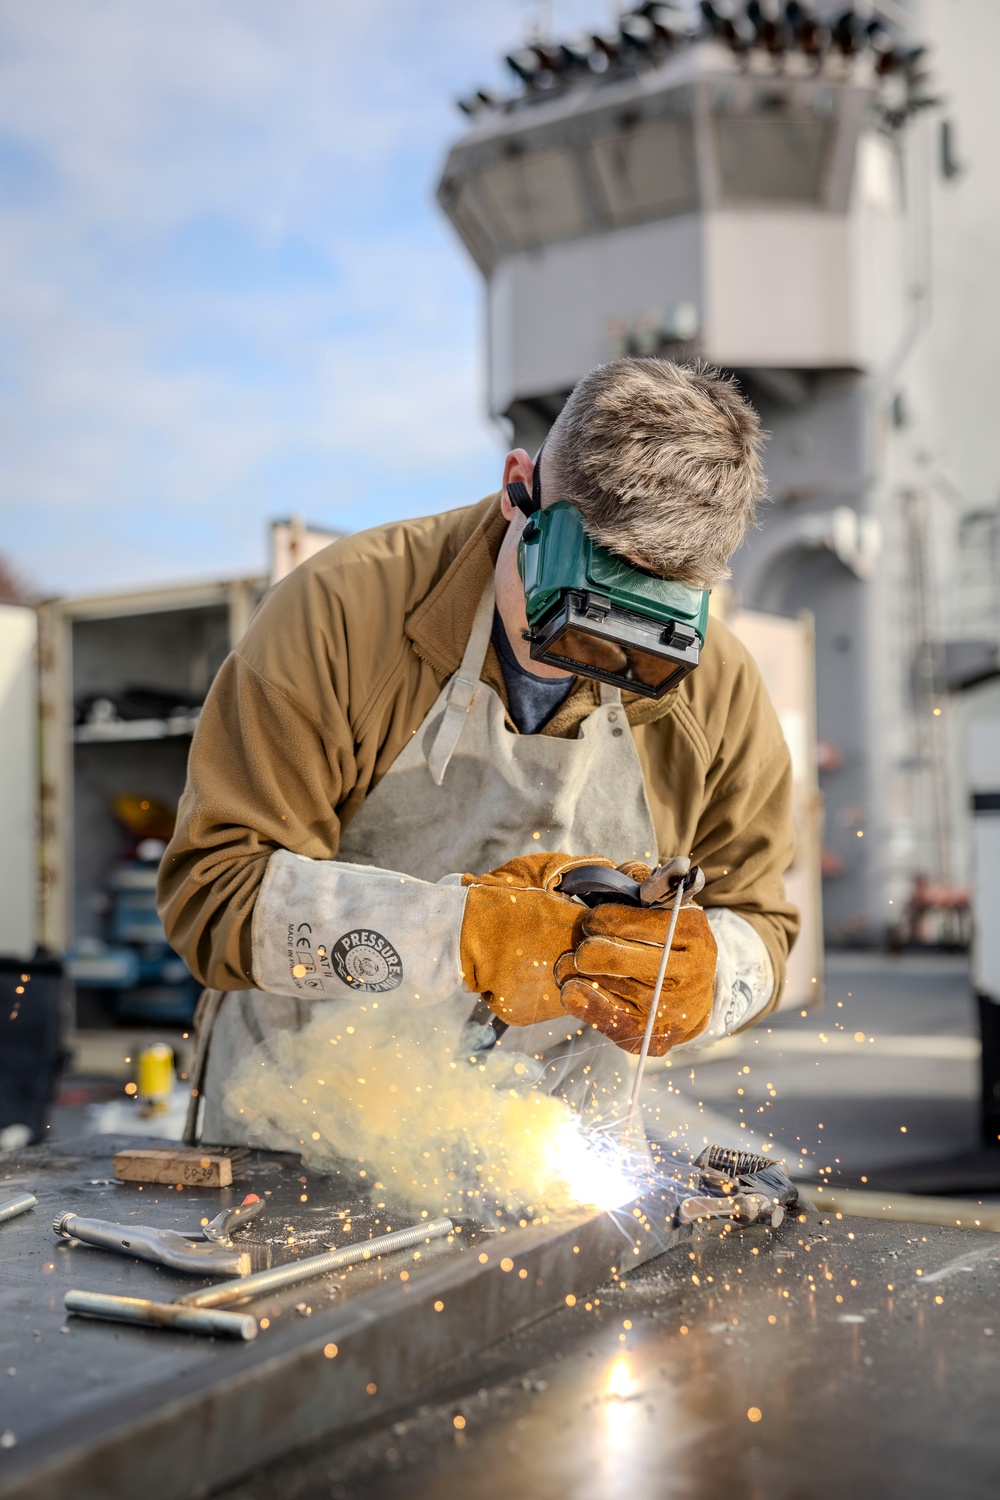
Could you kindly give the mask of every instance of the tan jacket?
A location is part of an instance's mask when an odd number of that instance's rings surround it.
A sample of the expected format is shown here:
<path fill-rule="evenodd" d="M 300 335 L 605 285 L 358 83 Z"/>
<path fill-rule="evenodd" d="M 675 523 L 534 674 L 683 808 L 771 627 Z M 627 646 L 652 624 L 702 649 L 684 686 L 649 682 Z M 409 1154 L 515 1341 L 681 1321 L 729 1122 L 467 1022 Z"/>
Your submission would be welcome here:
<path fill-rule="evenodd" d="M 251 988 L 251 915 L 268 859 L 278 846 L 317 860 L 336 857 L 341 831 L 422 722 L 447 678 L 457 669 L 506 527 L 495 494 L 472 507 L 384 526 L 340 540 L 301 566 L 266 595 L 238 649 L 227 658 L 210 691 L 194 737 L 175 833 L 160 867 L 159 910 L 172 945 L 204 984 L 226 990 Z M 792 857 L 789 756 L 780 728 L 753 661 L 725 627 L 713 619 L 699 668 L 662 701 L 624 696 L 663 857 L 689 852 L 706 873 L 705 906 L 729 906 L 752 923 L 768 946 L 780 995 L 788 949 L 798 927 L 797 912 L 785 901 L 782 876 Z M 542 732 L 570 737 L 599 700 L 598 684 L 581 678 Z M 506 700 L 502 674 L 492 646 L 482 675 Z"/>

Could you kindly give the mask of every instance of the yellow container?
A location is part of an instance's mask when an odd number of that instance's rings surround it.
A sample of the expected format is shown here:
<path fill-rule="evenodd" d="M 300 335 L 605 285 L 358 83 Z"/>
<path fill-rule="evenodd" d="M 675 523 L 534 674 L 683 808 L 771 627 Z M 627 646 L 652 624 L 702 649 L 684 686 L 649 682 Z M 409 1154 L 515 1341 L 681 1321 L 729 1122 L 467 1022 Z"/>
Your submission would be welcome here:
<path fill-rule="evenodd" d="M 174 1083 L 174 1056 L 172 1048 L 161 1041 L 141 1050 L 138 1055 L 137 1078 L 137 1095 L 140 1102 L 150 1104 L 162 1104 L 170 1097 Z"/>

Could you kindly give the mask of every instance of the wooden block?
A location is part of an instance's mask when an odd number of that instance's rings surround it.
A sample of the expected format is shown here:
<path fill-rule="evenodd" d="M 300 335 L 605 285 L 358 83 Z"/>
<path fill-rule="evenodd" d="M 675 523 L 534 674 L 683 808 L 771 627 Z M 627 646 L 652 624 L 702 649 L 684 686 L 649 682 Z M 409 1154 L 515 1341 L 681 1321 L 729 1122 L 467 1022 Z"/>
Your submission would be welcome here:
<path fill-rule="evenodd" d="M 186 1186 L 227 1187 L 233 1183 L 233 1159 L 232 1154 L 216 1150 L 175 1146 L 160 1148 L 126 1148 L 114 1155 L 114 1173 L 119 1180 L 154 1184 L 181 1184 Z"/>

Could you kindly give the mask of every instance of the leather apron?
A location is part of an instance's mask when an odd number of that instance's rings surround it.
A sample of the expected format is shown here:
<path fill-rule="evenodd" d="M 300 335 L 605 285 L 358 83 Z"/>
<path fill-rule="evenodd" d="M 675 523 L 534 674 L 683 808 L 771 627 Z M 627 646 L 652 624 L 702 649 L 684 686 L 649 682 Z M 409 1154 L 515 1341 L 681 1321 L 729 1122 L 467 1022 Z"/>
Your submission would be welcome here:
<path fill-rule="evenodd" d="M 610 856 L 617 864 L 635 858 L 657 863 L 656 837 L 639 761 L 618 690 L 602 685 L 600 705 L 587 716 L 574 739 L 511 732 L 501 697 L 481 679 L 495 610 L 492 579 L 478 608 L 461 666 L 445 685 L 426 718 L 343 832 L 338 860 L 395 871 L 432 882 L 460 872 L 486 873 L 519 855 L 542 850 Z M 254 991 L 205 992 L 200 1009 L 193 1098 L 187 1137 L 217 1144 L 242 1144 L 239 1126 L 225 1113 L 221 1097 L 233 1065 L 253 1049 L 267 1048 L 268 1032 L 306 1026 L 320 1008 L 340 1002 Z M 577 1108 L 602 1113 L 628 1090 L 630 1062 L 613 1043 L 568 1015 L 550 1022 L 507 1029 L 498 1045 L 538 1059 L 536 1087 L 563 1095 Z M 479 1002 L 463 989 L 439 1000 L 461 1018 L 469 1018 Z M 205 1101 L 199 1132 L 196 1128 L 199 1090 Z"/>

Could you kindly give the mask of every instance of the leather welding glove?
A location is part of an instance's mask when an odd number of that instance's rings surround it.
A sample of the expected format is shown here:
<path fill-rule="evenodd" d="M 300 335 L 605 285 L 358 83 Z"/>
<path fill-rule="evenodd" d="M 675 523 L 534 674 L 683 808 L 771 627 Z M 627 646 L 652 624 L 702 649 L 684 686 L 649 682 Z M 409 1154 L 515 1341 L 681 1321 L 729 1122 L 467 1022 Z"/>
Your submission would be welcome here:
<path fill-rule="evenodd" d="M 560 959 L 555 971 L 564 1008 L 633 1054 L 640 1051 L 671 915 L 670 905 L 646 908 L 606 904 L 586 912 L 580 925 L 580 939 L 573 953 Z M 697 1037 L 707 1026 L 713 1006 L 717 945 L 704 911 L 689 901 L 680 911 L 650 1046 L 650 1055 L 661 1056 L 677 1045 Z M 631 862 L 621 870 L 641 882 L 651 873 L 649 867 Z"/>
<path fill-rule="evenodd" d="M 587 908 L 555 890 L 564 873 L 579 866 L 598 864 L 613 867 L 613 862 L 600 856 L 571 856 L 559 853 L 540 852 L 516 858 L 484 876 L 464 875 L 461 883 L 468 888 L 460 941 L 464 988 L 480 993 L 493 1012 L 509 1024 L 523 1026 L 565 1015 L 554 973 L 556 961 L 576 947 Z"/>

